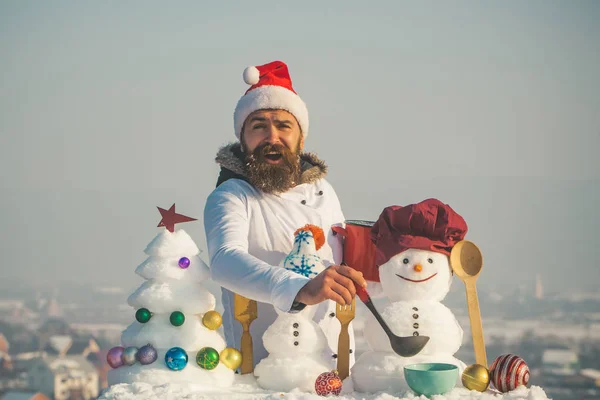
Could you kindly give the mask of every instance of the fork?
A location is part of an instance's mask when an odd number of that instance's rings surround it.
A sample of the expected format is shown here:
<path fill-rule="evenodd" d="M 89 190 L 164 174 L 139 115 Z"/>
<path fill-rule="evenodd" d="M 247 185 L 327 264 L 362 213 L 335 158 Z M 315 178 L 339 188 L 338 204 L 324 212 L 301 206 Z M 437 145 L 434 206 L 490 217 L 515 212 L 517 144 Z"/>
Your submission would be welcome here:
<path fill-rule="evenodd" d="M 351 305 L 342 305 L 337 302 L 336 309 L 336 316 L 341 325 L 341 329 L 338 340 L 337 363 L 337 368 L 340 379 L 344 380 L 349 374 L 350 344 L 348 328 L 350 323 L 355 317 L 356 304 L 354 298 Z"/>

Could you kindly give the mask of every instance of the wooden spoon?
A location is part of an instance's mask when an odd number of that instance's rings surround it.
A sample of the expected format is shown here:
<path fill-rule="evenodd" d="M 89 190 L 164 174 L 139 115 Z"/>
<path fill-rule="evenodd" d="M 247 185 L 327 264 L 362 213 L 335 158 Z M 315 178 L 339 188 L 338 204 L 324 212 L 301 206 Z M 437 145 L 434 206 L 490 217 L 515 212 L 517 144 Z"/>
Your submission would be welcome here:
<path fill-rule="evenodd" d="M 482 269 L 483 265 L 483 258 L 480 250 L 475 244 L 469 241 L 464 240 L 457 243 L 453 248 L 450 255 L 450 264 L 455 274 L 465 283 L 466 289 L 466 295 L 472 335 L 475 355 L 477 364 L 488 366 L 482 326 L 481 316 L 476 287 L 476 280 Z"/>
<path fill-rule="evenodd" d="M 250 331 L 250 324 L 258 317 L 257 310 L 257 302 L 235 293 L 234 296 L 234 318 L 239 321 L 243 329 L 240 348 L 242 355 L 242 362 L 240 368 L 241 374 L 245 374 L 252 373 L 254 369 L 253 350 L 253 343 Z"/>

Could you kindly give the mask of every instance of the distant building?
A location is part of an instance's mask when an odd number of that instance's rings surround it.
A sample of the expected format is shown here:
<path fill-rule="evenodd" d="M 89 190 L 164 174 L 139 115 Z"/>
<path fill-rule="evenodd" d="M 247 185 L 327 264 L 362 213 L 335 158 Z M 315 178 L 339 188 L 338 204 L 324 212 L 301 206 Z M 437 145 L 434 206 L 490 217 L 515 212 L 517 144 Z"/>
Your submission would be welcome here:
<path fill-rule="evenodd" d="M 95 353 L 101 350 L 94 337 L 90 335 L 54 335 L 45 340 L 46 346 L 41 350 L 51 355 L 61 356 L 70 355 L 81 355 L 86 358 L 91 353 Z"/>
<path fill-rule="evenodd" d="M 1 400 L 50 400 L 49 397 L 39 392 L 29 392 L 9 391 L 4 394 L 0 399 Z"/>
<path fill-rule="evenodd" d="M 108 387 L 108 372 L 112 369 L 107 361 L 107 356 L 108 350 L 102 350 L 98 352 L 93 352 L 89 354 L 86 358 L 94 365 L 98 373 L 99 377 L 99 388 L 103 389 Z"/>
<path fill-rule="evenodd" d="M 0 355 L 9 353 L 9 348 L 10 346 L 8 341 L 4 335 L 0 332 Z"/>
<path fill-rule="evenodd" d="M 50 338 L 54 336 L 73 336 L 74 333 L 67 322 L 63 319 L 59 318 L 49 318 L 40 326 L 37 333 L 38 335 L 38 349 L 43 350 L 48 347 L 50 342 Z"/>
<path fill-rule="evenodd" d="M 566 349 L 545 349 L 542 355 L 542 371 L 544 375 L 553 376 L 570 376 L 578 374 L 580 367 L 578 354 L 572 350 Z"/>
<path fill-rule="evenodd" d="M 41 392 L 55 400 L 78 399 L 85 400 L 98 398 L 98 374 L 95 367 L 83 356 L 67 356 L 63 357 L 49 356 L 45 356 L 35 360 L 29 371 L 28 378 L 29 387 L 33 389 Z"/>
<path fill-rule="evenodd" d="M 0 332 L 0 376 L 2 376 L 8 371 L 12 370 L 12 364 L 11 359 L 9 355 L 9 344 L 7 340 L 4 335 Z"/>
<path fill-rule="evenodd" d="M 600 387 L 600 370 L 592 369 L 583 369 L 580 371 L 580 375 L 589 383 L 593 386 L 595 386 Z"/>
<path fill-rule="evenodd" d="M 535 295 L 536 299 L 541 300 L 543 299 L 544 295 L 543 286 L 540 273 L 539 275 L 538 273 L 536 276 L 536 284 Z"/>

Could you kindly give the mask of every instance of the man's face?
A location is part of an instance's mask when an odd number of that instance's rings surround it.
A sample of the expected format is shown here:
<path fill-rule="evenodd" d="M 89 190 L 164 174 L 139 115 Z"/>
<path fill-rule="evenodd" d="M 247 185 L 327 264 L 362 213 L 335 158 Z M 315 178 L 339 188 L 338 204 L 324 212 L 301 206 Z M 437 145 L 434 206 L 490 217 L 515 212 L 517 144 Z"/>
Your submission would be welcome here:
<path fill-rule="evenodd" d="M 244 124 L 242 136 L 242 141 L 245 152 L 249 154 L 253 153 L 258 146 L 266 144 L 281 144 L 294 153 L 298 153 L 303 148 L 304 140 L 299 125 L 295 117 L 287 111 L 283 110 L 258 110 L 249 115 Z M 272 157 L 266 160 L 271 164 L 276 164 L 282 161 L 280 158 Z"/>
<path fill-rule="evenodd" d="M 251 183 L 260 189 L 268 193 L 278 193 L 286 191 L 298 183 L 300 175 L 300 153 L 303 148 L 304 140 L 299 126 L 294 116 L 285 110 L 260 110 L 253 113 L 246 119 L 241 137 L 242 147 L 246 156 L 246 168 Z"/>

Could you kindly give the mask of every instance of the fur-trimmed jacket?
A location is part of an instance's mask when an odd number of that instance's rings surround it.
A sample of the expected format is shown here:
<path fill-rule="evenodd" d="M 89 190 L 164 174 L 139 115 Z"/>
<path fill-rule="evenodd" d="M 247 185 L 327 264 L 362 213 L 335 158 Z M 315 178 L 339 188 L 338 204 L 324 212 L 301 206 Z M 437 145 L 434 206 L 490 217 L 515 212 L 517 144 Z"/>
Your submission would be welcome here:
<path fill-rule="evenodd" d="M 325 266 L 342 263 L 342 237 L 334 235 L 331 226 L 344 224 L 344 218 L 338 198 L 333 188 L 326 180 L 327 166 L 315 155 L 307 152 L 301 155 L 301 183 L 282 194 L 271 194 L 260 191 L 247 182 L 240 145 L 236 143 L 221 148 L 215 158 L 221 169 L 216 189 L 208 196 L 204 211 L 204 221 L 212 279 L 221 286 L 224 310 L 223 321 L 225 335 L 228 346 L 240 348 L 242 327 L 233 317 L 233 293 L 258 301 L 258 319 L 253 322 L 251 328 L 253 339 L 255 365 L 268 354 L 263 345 L 262 336 L 267 328 L 275 321 L 278 312 L 290 312 L 294 299 L 299 291 L 310 279 L 280 267 L 280 263 L 293 248 L 294 232 L 308 223 L 322 227 L 327 241 L 317 252 Z M 335 315 L 335 301 L 326 301 L 314 307 L 314 320 L 327 336 L 332 370 L 336 367 L 337 347 L 340 325 Z M 350 328 L 350 347 L 354 350 L 354 337 Z M 354 363 L 354 354 L 351 354 L 350 364 Z M 297 342 L 302 337 L 289 338 Z"/>

